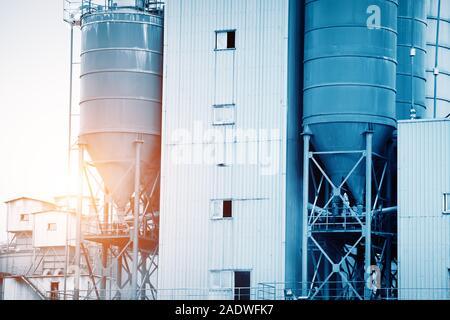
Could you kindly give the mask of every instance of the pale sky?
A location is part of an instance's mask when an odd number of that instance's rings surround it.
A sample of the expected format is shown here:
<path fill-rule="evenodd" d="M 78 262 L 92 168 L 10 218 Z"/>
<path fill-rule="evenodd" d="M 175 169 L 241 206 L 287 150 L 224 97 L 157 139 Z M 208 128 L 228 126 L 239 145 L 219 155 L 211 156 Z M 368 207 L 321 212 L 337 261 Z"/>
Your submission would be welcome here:
<path fill-rule="evenodd" d="M 66 194 L 68 106 L 69 70 L 69 26 L 63 22 L 63 0 L 46 0 L 42 1 L 30 0 L 12 1 L 0 0 L 2 7 L 0 11 L 0 39 L 2 44 L 0 52 L 0 105 L 2 112 L 0 119 L 0 147 L 1 153 L 0 164 L 0 242 L 5 239 L 5 210 L 3 202 L 16 197 L 29 196 L 51 200 L 54 196 Z M 74 100 L 78 97 L 78 88 L 76 88 Z"/>

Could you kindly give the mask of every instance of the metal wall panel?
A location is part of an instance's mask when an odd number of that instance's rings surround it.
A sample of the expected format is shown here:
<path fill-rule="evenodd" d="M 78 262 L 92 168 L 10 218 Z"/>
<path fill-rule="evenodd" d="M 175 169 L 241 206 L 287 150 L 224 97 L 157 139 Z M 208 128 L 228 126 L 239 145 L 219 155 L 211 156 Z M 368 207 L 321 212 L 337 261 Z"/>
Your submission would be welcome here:
<path fill-rule="evenodd" d="M 16 252 L 14 247 L 10 252 L 5 252 L 0 254 L 0 273 L 11 274 L 25 274 L 29 269 L 33 262 L 33 250 L 23 250 Z"/>
<path fill-rule="evenodd" d="M 33 225 L 33 213 L 54 209 L 53 205 L 48 203 L 37 200 L 32 199 L 22 198 L 7 203 L 7 232 L 13 233 L 16 232 L 27 232 L 32 231 Z M 21 217 L 22 213 L 28 215 L 29 220 L 25 221 L 21 221 Z"/>
<path fill-rule="evenodd" d="M 58 247 L 64 247 L 67 243 L 73 246 L 75 245 L 76 223 L 76 218 L 74 214 L 65 212 L 50 211 L 48 212 L 38 213 L 34 215 L 33 234 L 33 245 L 35 248 Z M 49 224 L 54 224 L 55 228 L 54 230 L 49 230 Z"/>
<path fill-rule="evenodd" d="M 450 246 L 450 216 L 443 214 L 443 194 L 450 192 L 450 120 L 423 121 L 408 121 L 399 123 L 398 154 L 398 234 L 399 295 L 401 299 L 450 299 L 449 288 Z"/>
<path fill-rule="evenodd" d="M 28 301 L 33 300 L 40 300 L 37 294 L 33 292 L 31 288 L 27 286 L 24 282 L 22 282 L 15 278 L 4 278 L 4 300 L 8 301 L 20 300 L 24 300 Z"/>
<path fill-rule="evenodd" d="M 290 203 L 291 211 L 296 210 L 301 202 L 301 192 L 294 194 L 301 182 L 296 171 L 289 177 L 295 182 L 287 183 L 286 165 L 288 113 L 288 28 L 289 0 L 216 0 L 197 0 L 187 1 L 173 0 L 167 3 L 165 17 L 165 63 L 163 117 L 163 137 L 161 191 L 161 215 L 159 285 L 160 298 L 174 298 L 173 289 L 185 289 L 183 298 L 199 289 L 210 289 L 210 275 L 212 271 L 251 270 L 252 287 L 261 282 L 282 282 L 285 278 L 285 268 L 293 272 L 297 271 L 295 266 L 285 267 L 287 185 L 293 198 Z M 214 119 L 213 104 L 234 103 L 236 110 L 235 125 L 216 129 L 236 134 L 243 130 L 252 129 L 251 133 L 235 138 L 225 137 L 209 140 L 202 135 L 202 130 L 210 130 Z M 211 220 L 211 200 L 233 199 L 233 220 Z M 236 29 L 236 51 L 215 51 L 215 31 Z M 222 146 L 232 151 L 231 166 L 222 167 L 203 163 L 204 155 Z M 256 155 L 257 164 L 241 163 L 237 157 L 238 150 L 250 157 Z M 291 132 L 291 160 L 296 161 L 298 145 L 295 134 Z M 269 154 L 276 155 L 276 171 L 262 161 Z M 298 138 L 300 118 L 292 118 L 291 130 L 295 130 Z M 182 164 L 176 161 L 182 154 L 191 156 L 191 162 Z M 290 241 L 301 243 L 300 239 L 291 234 Z M 210 292 L 211 298 L 222 293 Z M 272 129 L 278 134 L 264 134 Z M 183 139 L 183 134 L 188 134 L 190 139 Z M 297 250 L 294 244 L 290 252 Z M 288 263 L 296 264 L 295 258 Z M 291 101 L 297 105 L 298 98 Z M 297 224 L 294 216 L 291 223 Z M 291 115 L 300 114 L 294 110 Z"/>

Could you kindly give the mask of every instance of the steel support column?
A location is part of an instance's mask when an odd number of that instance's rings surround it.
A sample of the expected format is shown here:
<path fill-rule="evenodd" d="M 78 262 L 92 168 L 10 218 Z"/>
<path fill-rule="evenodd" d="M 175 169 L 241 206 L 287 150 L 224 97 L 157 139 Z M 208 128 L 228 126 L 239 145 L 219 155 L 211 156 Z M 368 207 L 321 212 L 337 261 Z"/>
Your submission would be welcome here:
<path fill-rule="evenodd" d="M 116 281 L 117 287 L 119 288 L 119 292 L 121 295 L 121 290 L 123 289 L 122 280 L 123 259 L 122 251 L 125 250 L 121 247 L 119 247 L 119 251 L 121 252 L 117 258 L 117 270 Z"/>
<path fill-rule="evenodd" d="M 132 294 L 131 299 L 138 300 L 139 296 L 137 291 L 138 287 L 138 276 L 139 254 L 139 222 L 140 200 L 140 183 L 141 169 L 140 171 L 141 163 L 141 148 L 144 142 L 139 136 L 135 142 L 136 150 L 135 161 L 135 165 L 134 206 L 134 217 L 133 230 L 131 233 L 133 244 L 133 251 L 132 274 Z"/>
<path fill-rule="evenodd" d="M 101 293 L 102 299 L 106 299 L 107 280 L 107 276 L 106 271 L 107 273 L 108 259 L 109 246 L 107 243 L 103 243 L 105 244 L 102 244 L 102 270 L 101 289 Z M 108 193 L 105 193 L 104 200 L 104 204 L 103 221 L 104 225 L 107 225 L 109 220 L 109 212 L 110 208 L 109 197 Z"/>
<path fill-rule="evenodd" d="M 365 176 L 366 180 L 365 195 L 366 216 L 365 235 L 365 270 L 366 268 L 365 276 L 366 284 L 371 275 L 370 272 L 371 268 L 372 248 L 371 234 L 372 232 L 371 228 L 372 214 L 372 183 L 373 147 L 373 132 L 369 130 L 366 134 L 366 171 Z M 366 291 L 365 298 L 368 301 L 371 297 L 371 292 L 366 287 L 365 293 Z"/>
<path fill-rule="evenodd" d="M 79 179 L 78 184 L 79 189 L 77 199 L 76 225 L 76 234 L 75 257 L 75 268 L 74 291 L 74 300 L 79 300 L 80 281 L 81 265 L 81 250 L 82 232 L 81 227 L 82 213 L 83 191 L 84 167 L 84 152 L 85 146 L 80 141 L 78 145 L 79 149 Z"/>
<path fill-rule="evenodd" d="M 303 137 L 304 141 L 303 164 L 303 208 L 302 219 L 303 223 L 302 238 L 302 294 L 304 297 L 308 296 L 308 250 L 309 228 L 308 219 L 309 191 L 309 179 L 310 145 L 311 135 L 308 128 L 306 128 Z"/>
<path fill-rule="evenodd" d="M 73 101 L 73 76 L 74 36 L 74 26 L 72 22 L 70 25 L 70 53 L 69 76 L 69 99 L 68 122 L 68 147 L 67 170 L 67 193 L 70 194 L 70 183 L 71 171 L 72 149 L 72 123 Z M 67 277 L 69 258 L 69 254 L 68 233 L 69 227 L 68 223 L 69 219 L 66 219 L 66 232 L 65 255 L 64 276 L 63 289 L 64 295 L 63 299 L 66 300 L 67 290 Z M 66 203 L 68 210 L 70 205 L 69 197 L 67 198 Z"/>

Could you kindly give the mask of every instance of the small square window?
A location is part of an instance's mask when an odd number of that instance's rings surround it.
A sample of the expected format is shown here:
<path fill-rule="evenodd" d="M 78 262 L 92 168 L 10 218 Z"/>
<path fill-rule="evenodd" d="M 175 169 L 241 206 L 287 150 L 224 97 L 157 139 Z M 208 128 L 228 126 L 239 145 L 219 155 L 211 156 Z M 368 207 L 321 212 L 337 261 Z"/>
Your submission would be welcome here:
<path fill-rule="evenodd" d="M 29 214 L 21 214 L 20 217 L 20 221 L 23 222 L 29 222 Z"/>
<path fill-rule="evenodd" d="M 450 215 L 450 193 L 447 193 L 443 195 L 443 214 Z"/>
<path fill-rule="evenodd" d="M 211 202 L 211 219 L 215 220 L 219 220 L 224 219 L 233 218 L 233 201 L 231 200 L 215 200 Z"/>
<path fill-rule="evenodd" d="M 47 230 L 50 231 L 56 231 L 57 229 L 57 224 L 55 223 L 49 223 L 48 226 Z"/>
<path fill-rule="evenodd" d="M 235 49 L 236 47 L 236 32 L 237 31 L 234 30 L 230 31 L 216 31 L 216 50 L 226 50 Z"/>

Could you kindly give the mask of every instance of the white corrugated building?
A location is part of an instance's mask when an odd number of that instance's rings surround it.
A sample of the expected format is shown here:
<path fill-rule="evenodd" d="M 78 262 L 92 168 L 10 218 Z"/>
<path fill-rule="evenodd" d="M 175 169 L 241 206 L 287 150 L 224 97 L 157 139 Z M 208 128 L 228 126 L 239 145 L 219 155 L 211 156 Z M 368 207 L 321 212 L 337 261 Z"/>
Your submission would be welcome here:
<path fill-rule="evenodd" d="M 165 40 L 163 128 L 159 280 L 159 298 L 235 298 L 233 288 L 258 287 L 260 283 L 289 283 L 286 287 L 295 288 L 301 276 L 301 226 L 302 183 L 301 140 L 302 40 L 303 8 L 297 1 L 283 0 L 190 0 L 167 0 L 165 16 Z M 242 290 L 242 298 L 248 298 L 248 291 Z M 252 298 L 258 298 L 256 291 L 251 291 Z"/>
<path fill-rule="evenodd" d="M 61 247 L 65 247 L 66 245 L 75 246 L 76 214 L 71 212 L 55 211 L 34 212 L 33 239 L 33 246 L 36 248 Z"/>
<path fill-rule="evenodd" d="M 7 233 L 21 233 L 32 232 L 33 226 L 33 218 L 32 214 L 36 212 L 54 209 L 55 205 L 47 202 L 30 198 L 23 197 L 6 202 L 7 210 Z"/>
<path fill-rule="evenodd" d="M 446 119 L 434 120 L 400 121 L 398 129 L 398 277 L 399 299 L 450 299 L 450 120 Z"/>
<path fill-rule="evenodd" d="M 51 210 L 55 208 L 53 204 L 43 201 L 25 197 L 14 199 L 6 202 L 7 212 L 7 220 L 6 227 L 8 240 L 6 245 L 0 247 L 0 273 L 9 274 L 18 274 L 26 272 L 31 266 L 33 255 L 33 237 L 34 213 L 40 211 Z"/>

